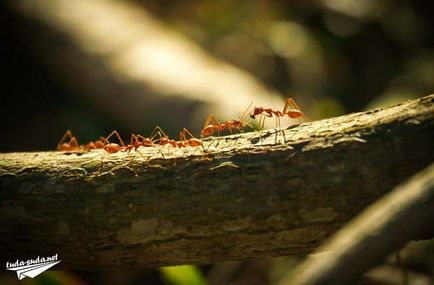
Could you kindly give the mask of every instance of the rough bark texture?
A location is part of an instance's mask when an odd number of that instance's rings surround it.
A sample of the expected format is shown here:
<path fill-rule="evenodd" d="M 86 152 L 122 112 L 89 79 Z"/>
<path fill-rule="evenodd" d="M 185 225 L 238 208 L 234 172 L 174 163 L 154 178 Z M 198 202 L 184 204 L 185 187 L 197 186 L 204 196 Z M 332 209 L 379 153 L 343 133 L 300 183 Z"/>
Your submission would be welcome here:
<path fill-rule="evenodd" d="M 9 153 L 0 155 L 0 184 L 1 190 L 0 219 L 0 256 L 9 261 L 58 253 L 64 268 L 81 269 L 132 268 L 187 263 L 206 263 L 227 260 L 309 253 L 322 241 L 372 202 L 433 161 L 434 123 L 434 94 L 426 97 L 387 108 L 307 123 L 281 130 L 268 130 L 205 140 L 203 148 L 189 148 L 175 151 L 172 147 L 140 149 L 140 153 L 121 153 L 109 155 L 99 151 L 83 153 L 50 152 L 38 153 Z"/>
<path fill-rule="evenodd" d="M 324 253 L 309 256 L 302 264 L 279 283 L 281 285 L 310 285 L 355 284 L 364 272 L 382 262 L 387 255 L 398 250 L 407 242 L 411 240 L 430 237 L 434 237 L 434 226 L 433 222 L 434 212 L 434 163 L 398 187 L 390 193 L 368 208 L 355 219 L 341 230 L 325 245 L 318 250 Z"/>

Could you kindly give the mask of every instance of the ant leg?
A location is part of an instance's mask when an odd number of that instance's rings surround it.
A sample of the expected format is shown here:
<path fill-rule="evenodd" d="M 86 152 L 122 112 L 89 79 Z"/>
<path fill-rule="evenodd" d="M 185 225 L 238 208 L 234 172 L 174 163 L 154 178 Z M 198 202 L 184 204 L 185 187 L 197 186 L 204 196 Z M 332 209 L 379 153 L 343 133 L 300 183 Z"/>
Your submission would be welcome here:
<path fill-rule="evenodd" d="M 103 166 L 104 161 L 104 157 L 106 154 L 106 152 L 104 151 L 101 156 L 101 160 L 98 170 L 99 173 L 103 172 L 101 171 Z"/>
<path fill-rule="evenodd" d="M 209 125 L 217 126 L 220 125 L 220 122 L 215 118 L 213 114 L 209 114 L 205 121 L 205 124 L 203 124 L 203 128 L 204 128 Z"/>
<path fill-rule="evenodd" d="M 292 98 L 289 98 L 294 109 L 299 110 L 301 113 L 301 109 L 300 108 Z M 303 117 L 298 117 L 298 121 L 300 125 L 301 124 L 303 119 Z"/>
<path fill-rule="evenodd" d="M 136 135 L 137 139 L 142 139 L 142 143 L 143 142 L 149 139 L 150 145 L 147 145 L 148 147 L 151 146 L 155 148 L 162 156 L 164 159 L 164 155 L 160 149 L 155 143 L 158 139 L 158 137 L 156 140 L 155 138 L 158 134 L 159 138 L 164 137 L 163 136 L 160 131 L 157 131 L 152 137 L 148 138 L 146 138 L 142 136 L 139 134 Z M 142 153 L 138 150 L 135 151 L 137 151 L 141 154 Z"/>
<path fill-rule="evenodd" d="M 278 128 L 278 120 L 279 116 L 277 115 L 276 114 L 275 121 L 275 126 L 276 124 L 275 133 L 275 144 L 277 144 L 277 135 L 279 131 Z"/>
<path fill-rule="evenodd" d="M 284 129 L 280 129 L 280 130 L 282 134 L 284 139 L 284 143 L 286 144 L 287 140 L 286 142 L 285 130 Z"/>
<path fill-rule="evenodd" d="M 265 115 L 262 114 L 259 119 L 259 124 L 258 131 L 261 131 L 263 129 L 265 121 Z M 261 141 L 262 142 L 263 140 L 262 135 L 260 135 Z"/>
<path fill-rule="evenodd" d="M 149 139 L 150 142 L 152 147 L 155 147 L 157 151 L 161 154 L 164 159 L 165 157 L 163 153 L 158 146 L 160 146 L 155 144 L 155 143 L 158 139 L 155 138 L 158 134 L 159 138 L 164 137 L 161 133 L 161 129 L 160 127 L 158 132 L 157 130 L 150 138 L 146 138 L 143 136 L 139 134 L 136 135 L 137 139 L 142 139 L 142 141 Z M 141 154 L 140 150 L 139 153 Z"/>
<path fill-rule="evenodd" d="M 203 130 L 210 125 L 216 127 L 220 125 L 220 124 L 215 118 L 213 114 L 209 114 L 206 119 L 201 132 L 201 137 L 205 136 L 203 135 L 202 134 Z"/>
<path fill-rule="evenodd" d="M 194 141 L 197 140 L 197 141 L 200 145 L 204 151 L 205 151 L 202 141 L 201 141 L 194 136 L 188 129 L 184 128 L 183 129 L 183 134 L 185 141 L 186 139 L 186 135 L 189 135 L 190 139 L 190 141 Z"/>
<path fill-rule="evenodd" d="M 231 127 L 231 130 L 236 133 L 238 134 L 242 132 L 242 131 L 241 127 Z"/>
<path fill-rule="evenodd" d="M 262 130 L 264 127 L 266 117 L 265 115 L 261 115 L 260 119 L 259 130 Z M 262 122 L 261 120 L 262 118 Z"/>
<path fill-rule="evenodd" d="M 73 148 L 74 147 L 78 148 L 79 146 L 77 139 L 73 136 L 71 131 L 69 130 L 67 130 L 57 145 L 57 149 L 59 150 L 62 145 L 62 143 L 63 145 L 68 138 L 69 140 L 70 141 L 66 144 L 72 145 L 70 144 L 74 144 Z"/>
<path fill-rule="evenodd" d="M 130 159 L 127 165 L 128 166 L 132 163 L 138 151 L 137 150 L 136 143 L 137 143 L 139 139 L 138 134 L 137 135 L 133 133 L 132 132 L 130 139 L 130 144 L 127 146 L 131 147 L 127 150 L 129 154 L 133 148 L 135 152 L 134 153 Z M 143 155 L 140 153 L 139 153 L 142 157 L 143 159 Z"/>
<path fill-rule="evenodd" d="M 155 138 L 153 137 L 157 135 L 158 133 L 160 137 L 164 137 L 168 138 L 168 135 L 163 131 L 161 127 L 157 125 L 152 132 L 150 136 L 150 138 Z"/>
<path fill-rule="evenodd" d="M 289 106 L 290 106 L 292 98 L 288 98 L 287 100 L 286 98 L 285 104 L 283 109 L 282 114 L 286 114 L 287 111 Z"/>
<path fill-rule="evenodd" d="M 147 160 L 139 150 L 136 150 L 134 154 L 130 160 L 127 165 L 129 166 L 133 161 L 137 153 L 139 153 L 139 154 L 146 163 L 147 161 Z"/>
<path fill-rule="evenodd" d="M 110 137 L 114 135 L 116 136 L 118 140 L 121 144 L 122 147 L 125 147 L 125 145 L 119 134 L 115 129 L 114 131 L 113 131 L 105 138 L 103 139 L 107 142 L 108 142 Z"/>
<path fill-rule="evenodd" d="M 290 98 L 287 100 L 289 100 L 292 107 L 294 107 L 294 109 L 301 110 L 300 108 L 293 99 L 294 98 Z"/>
<path fill-rule="evenodd" d="M 134 145 L 138 142 L 139 136 L 138 138 L 139 134 L 135 135 L 137 134 L 132 133 L 130 139 L 130 145 Z"/>
<path fill-rule="evenodd" d="M 161 151 L 162 150 L 157 147 L 158 152 L 161 154 L 162 158 L 165 158 L 165 156 L 163 152 Z"/>
<path fill-rule="evenodd" d="M 263 115 L 260 115 L 259 118 L 258 123 L 258 127 L 257 125 L 256 131 L 260 131 L 261 129 L 261 123 Z"/>
<path fill-rule="evenodd" d="M 281 132 L 283 133 L 283 137 L 284 135 L 283 130 L 279 127 L 281 126 L 280 123 L 280 116 L 278 115 L 276 115 L 276 125 L 275 140 L 275 144 L 277 144 L 277 138 L 279 133 Z"/>
<path fill-rule="evenodd" d="M 186 137 L 186 135 L 188 135 L 192 138 L 196 139 L 196 137 L 187 129 L 185 128 L 184 127 L 182 132 L 184 136 L 184 140 Z"/>
<path fill-rule="evenodd" d="M 185 144 L 187 143 L 186 134 L 186 130 L 185 128 L 179 133 L 179 137 L 181 145 L 183 145 L 185 142 Z"/>
<path fill-rule="evenodd" d="M 213 139 L 210 143 L 206 149 L 204 149 L 204 152 L 208 152 L 209 149 L 213 143 L 216 139 Z"/>
<path fill-rule="evenodd" d="M 204 128 L 209 125 L 218 125 L 220 124 L 216 119 L 213 114 L 209 114 L 206 120 L 205 121 L 203 128 Z"/>
<path fill-rule="evenodd" d="M 291 97 L 289 98 L 287 98 L 285 104 L 284 108 L 282 112 L 282 113 L 284 116 L 287 112 L 289 107 L 290 107 L 296 110 L 301 111 L 301 109 L 299 107 Z"/>
<path fill-rule="evenodd" d="M 276 129 L 274 140 L 274 144 L 277 144 L 277 135 L 279 132 L 280 123 L 280 119 L 279 115 L 276 115 L 276 126 L 275 131 Z"/>
<path fill-rule="evenodd" d="M 296 110 L 300 111 L 302 114 L 300 107 L 296 104 L 295 99 L 294 101 L 291 97 L 287 99 L 287 101 L 291 107 L 295 109 Z M 300 125 L 303 119 L 302 117 L 298 117 L 298 121 Z"/>
<path fill-rule="evenodd" d="M 205 151 L 206 152 L 208 152 L 209 148 L 211 147 L 215 140 L 216 142 L 217 140 L 217 144 L 214 146 L 216 147 L 218 146 L 221 139 L 220 137 L 216 137 L 218 138 L 214 138 L 208 146 Z"/>
<path fill-rule="evenodd" d="M 70 141 L 71 144 L 74 149 L 75 147 L 78 151 L 80 148 L 80 147 L 76 138 L 74 137 L 72 137 Z"/>
<path fill-rule="evenodd" d="M 67 130 L 57 145 L 58 145 L 58 148 L 68 137 L 69 139 L 70 141 L 72 137 L 73 137 L 71 131 L 69 130 Z"/>
<path fill-rule="evenodd" d="M 148 138 L 146 138 L 140 135 L 138 135 L 136 136 L 144 141 L 148 139 L 149 139 L 150 142 L 152 147 L 153 147 L 160 153 L 163 158 L 165 158 L 164 154 L 163 153 L 159 147 L 160 146 L 154 143 L 160 138 L 163 137 L 164 137 L 161 133 L 160 131 L 157 131 L 152 137 Z M 158 138 L 154 138 L 158 135 L 160 137 Z"/>
<path fill-rule="evenodd" d="M 245 110 L 240 117 L 240 121 L 245 121 L 249 115 L 250 112 L 248 112 L 251 107 L 253 104 L 253 102 L 251 102 Z"/>
<path fill-rule="evenodd" d="M 240 130 L 240 133 L 244 131 L 246 127 L 248 127 L 253 130 L 254 130 L 254 129 L 253 125 L 248 122 L 244 121 L 241 120 L 241 121 L 244 125 L 245 126 L 241 126 L 239 132 Z"/>
<path fill-rule="evenodd" d="M 152 132 L 150 136 L 150 139 L 152 143 L 157 140 L 163 138 L 169 138 L 167 134 L 163 131 L 161 127 L 157 125 Z M 164 159 L 165 157 L 165 156 L 163 152 L 156 146 L 159 152 L 162 156 Z M 170 154 L 168 149 L 168 155 Z M 164 149 L 164 144 L 163 147 Z"/>

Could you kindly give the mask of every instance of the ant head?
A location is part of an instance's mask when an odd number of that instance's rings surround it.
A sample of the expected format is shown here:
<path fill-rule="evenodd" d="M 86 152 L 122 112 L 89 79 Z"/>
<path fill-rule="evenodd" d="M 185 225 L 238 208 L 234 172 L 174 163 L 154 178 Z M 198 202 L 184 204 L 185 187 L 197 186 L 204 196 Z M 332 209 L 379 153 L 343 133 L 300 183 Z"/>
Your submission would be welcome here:
<path fill-rule="evenodd" d="M 254 117 L 262 113 L 263 112 L 263 108 L 261 107 L 255 107 L 253 111 L 250 115 L 251 118 L 254 119 L 256 118 Z"/>

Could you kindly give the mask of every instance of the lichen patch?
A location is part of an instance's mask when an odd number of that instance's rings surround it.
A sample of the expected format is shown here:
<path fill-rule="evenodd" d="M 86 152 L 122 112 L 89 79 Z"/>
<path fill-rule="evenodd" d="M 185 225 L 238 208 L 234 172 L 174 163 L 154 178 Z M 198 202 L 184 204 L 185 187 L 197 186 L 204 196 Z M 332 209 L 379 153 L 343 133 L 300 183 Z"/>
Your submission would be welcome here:
<path fill-rule="evenodd" d="M 153 218 L 145 220 L 141 219 L 131 223 L 130 227 L 123 229 L 118 232 L 117 237 L 120 243 L 125 245 L 140 244 L 145 244 L 153 240 L 157 239 L 156 230 L 159 224 L 158 218 Z"/>

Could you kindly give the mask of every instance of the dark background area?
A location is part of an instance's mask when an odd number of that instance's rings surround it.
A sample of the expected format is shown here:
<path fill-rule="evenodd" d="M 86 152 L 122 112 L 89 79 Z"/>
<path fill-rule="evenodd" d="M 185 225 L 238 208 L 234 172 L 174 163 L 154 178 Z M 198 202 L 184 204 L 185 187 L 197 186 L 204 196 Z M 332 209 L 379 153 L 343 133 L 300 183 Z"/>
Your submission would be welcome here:
<path fill-rule="evenodd" d="M 282 93 L 295 92 L 305 111 L 313 119 L 362 110 L 377 98 L 382 99 L 386 97 L 409 98 L 430 94 L 433 88 L 434 42 L 433 3 L 429 1 L 378 1 L 377 8 L 382 10 L 379 17 L 375 9 L 358 18 L 329 8 L 316 2 L 290 3 L 259 1 L 253 3 L 246 1 L 214 3 L 210 1 L 198 3 L 194 1 L 181 3 L 174 1 L 164 3 L 135 1 L 172 27 L 186 35 L 217 57 L 246 70 L 261 80 L 265 85 Z M 41 40 L 36 34 L 24 34 L 20 26 L 27 20 L 7 9 L 2 9 L 2 22 L 0 33 L 0 57 L 2 88 L 0 151 L 54 150 L 58 140 L 67 129 L 73 129 L 84 141 L 95 139 L 115 129 L 127 134 L 130 128 L 112 117 L 108 112 L 90 100 L 76 88 L 71 88 L 71 82 L 65 83 L 38 54 L 31 50 L 33 43 Z M 287 21 L 298 24 L 314 42 L 314 47 L 321 56 L 321 73 L 314 70 L 298 71 L 297 60 L 303 64 L 303 59 L 284 57 L 276 48 L 266 32 L 255 34 L 270 27 L 270 23 Z M 70 72 L 80 72 L 72 67 Z"/>

